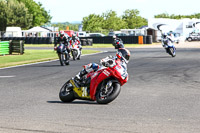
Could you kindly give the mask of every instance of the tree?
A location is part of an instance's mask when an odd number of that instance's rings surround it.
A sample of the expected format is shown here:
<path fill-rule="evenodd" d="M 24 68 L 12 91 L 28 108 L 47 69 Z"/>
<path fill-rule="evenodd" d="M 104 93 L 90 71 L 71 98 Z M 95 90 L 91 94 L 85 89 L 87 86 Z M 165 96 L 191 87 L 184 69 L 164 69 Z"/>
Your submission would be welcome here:
<path fill-rule="evenodd" d="M 13 26 L 20 27 L 24 29 L 29 28 L 32 26 L 32 15 L 28 13 L 28 11 L 24 4 L 22 3 L 20 3 L 16 0 L 8 0 L 6 1 L 1 1 L 0 4 L 0 20 L 1 20 L 0 24 L 0 29 L 3 31 L 5 31 L 6 27 L 9 26 Z"/>
<path fill-rule="evenodd" d="M 33 17 L 32 26 L 37 26 L 44 25 L 46 23 L 50 22 L 51 18 L 52 18 L 49 14 L 49 12 L 48 12 L 43 8 L 41 3 L 38 3 L 38 5 L 35 1 L 31 0 L 16 0 L 23 3 L 24 3 L 26 7 L 28 10 L 29 14 L 32 14 Z"/>
<path fill-rule="evenodd" d="M 162 14 L 155 15 L 154 18 L 165 18 L 176 19 L 189 18 L 191 19 L 194 18 L 200 19 L 200 13 L 189 15 L 173 15 L 175 14 L 170 15 L 166 13 L 162 13 Z"/>
<path fill-rule="evenodd" d="M 104 18 L 104 23 L 103 27 L 104 29 L 113 30 L 119 30 L 127 27 L 127 25 L 125 21 L 124 21 L 119 17 L 117 15 L 115 11 L 109 10 L 111 11 L 107 11 L 109 12 L 103 14 Z"/>
<path fill-rule="evenodd" d="M 79 24 L 72 24 L 68 22 L 64 22 L 66 23 L 60 23 L 52 24 L 52 26 L 57 27 L 59 27 L 59 30 L 66 30 L 66 28 L 68 25 L 70 30 L 78 31 Z"/>
<path fill-rule="evenodd" d="M 141 17 L 140 15 L 139 17 L 139 11 L 137 9 L 133 9 L 131 10 L 127 9 L 127 11 L 126 9 L 123 15 L 122 14 L 122 18 L 127 24 L 129 29 L 131 29 L 138 28 L 142 26 L 147 25 L 147 21 L 146 19 Z"/>
<path fill-rule="evenodd" d="M 90 14 L 88 17 L 84 17 L 82 22 L 83 26 L 83 30 L 93 32 L 97 31 L 101 31 L 103 30 L 103 26 L 104 18 L 102 16 L 94 14 Z"/>
<path fill-rule="evenodd" d="M 6 4 L 8 4 L 4 1 L 0 1 L 0 31 L 5 31 L 7 21 L 6 16 Z"/>

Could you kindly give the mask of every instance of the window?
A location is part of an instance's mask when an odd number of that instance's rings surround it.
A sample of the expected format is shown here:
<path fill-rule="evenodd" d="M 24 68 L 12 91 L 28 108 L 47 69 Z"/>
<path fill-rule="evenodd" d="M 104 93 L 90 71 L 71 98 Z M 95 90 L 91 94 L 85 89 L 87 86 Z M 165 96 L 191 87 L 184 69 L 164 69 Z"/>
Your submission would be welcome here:
<path fill-rule="evenodd" d="M 191 25 L 186 25 L 186 28 L 193 28 L 193 26 Z"/>

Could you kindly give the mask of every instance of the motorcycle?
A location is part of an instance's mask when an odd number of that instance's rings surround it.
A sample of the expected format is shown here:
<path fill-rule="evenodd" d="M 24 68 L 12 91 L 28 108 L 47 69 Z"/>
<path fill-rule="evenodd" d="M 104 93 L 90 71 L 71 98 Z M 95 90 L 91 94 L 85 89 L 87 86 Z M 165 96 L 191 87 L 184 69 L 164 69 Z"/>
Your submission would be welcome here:
<path fill-rule="evenodd" d="M 177 56 L 176 55 L 176 49 L 173 43 L 170 43 L 170 39 L 169 41 L 166 37 L 166 39 L 162 39 L 163 46 L 168 54 L 172 56 L 173 57 Z"/>
<path fill-rule="evenodd" d="M 60 100 L 63 102 L 71 102 L 76 99 L 89 100 L 95 101 L 99 104 L 107 104 L 113 101 L 119 94 L 121 90 L 121 86 L 123 85 L 127 82 L 128 78 L 128 74 L 126 70 L 122 67 L 116 63 L 116 65 L 112 67 L 106 67 L 102 66 L 95 72 L 91 72 L 86 75 L 85 76 L 85 81 L 84 85 L 80 85 L 76 79 L 77 78 L 72 78 L 64 84 L 60 90 L 59 95 Z"/>
<path fill-rule="evenodd" d="M 58 47 L 56 48 L 57 52 L 60 62 L 61 66 L 68 65 L 69 65 L 69 60 L 70 58 L 69 53 L 68 53 L 64 44 L 60 43 Z"/>
<path fill-rule="evenodd" d="M 77 41 L 75 42 L 73 42 L 70 47 L 71 52 L 73 59 L 73 60 L 77 60 L 75 59 L 80 60 L 81 55 L 81 51 L 77 43 L 79 43 Z"/>

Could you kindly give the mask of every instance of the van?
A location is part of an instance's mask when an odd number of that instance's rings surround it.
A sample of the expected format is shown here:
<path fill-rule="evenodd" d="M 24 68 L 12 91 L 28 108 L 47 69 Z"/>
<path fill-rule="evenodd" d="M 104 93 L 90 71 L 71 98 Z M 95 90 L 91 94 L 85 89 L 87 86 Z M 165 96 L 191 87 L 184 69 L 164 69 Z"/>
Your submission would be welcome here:
<path fill-rule="evenodd" d="M 104 37 L 105 35 L 101 33 L 89 33 L 89 36 L 92 37 Z"/>
<path fill-rule="evenodd" d="M 90 36 L 85 32 L 77 32 L 77 36 L 80 37 L 85 37 Z"/>

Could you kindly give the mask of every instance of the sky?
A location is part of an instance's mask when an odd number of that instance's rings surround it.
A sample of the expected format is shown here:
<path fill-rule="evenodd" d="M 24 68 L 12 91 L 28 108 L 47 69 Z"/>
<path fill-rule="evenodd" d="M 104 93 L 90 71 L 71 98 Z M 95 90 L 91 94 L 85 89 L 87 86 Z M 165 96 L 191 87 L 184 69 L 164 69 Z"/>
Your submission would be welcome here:
<path fill-rule="evenodd" d="M 120 16 L 123 14 L 126 9 L 135 9 L 139 10 L 140 14 L 138 14 L 142 17 L 147 19 L 152 18 L 156 15 L 163 13 L 168 13 L 169 15 L 173 14 L 178 15 L 189 15 L 197 13 L 200 13 L 200 1 L 198 0 L 33 0 L 36 2 L 41 2 L 46 11 L 50 11 L 50 15 L 52 16 L 51 22 L 73 22 L 77 21 L 80 22 L 84 19 L 83 18 L 88 16 L 91 14 L 97 14 L 102 15 L 102 13 L 105 13 L 110 10 L 116 11 L 117 15 Z"/>

